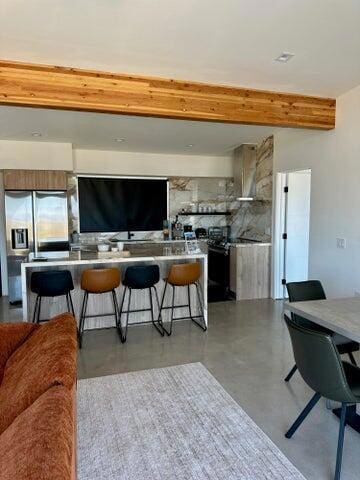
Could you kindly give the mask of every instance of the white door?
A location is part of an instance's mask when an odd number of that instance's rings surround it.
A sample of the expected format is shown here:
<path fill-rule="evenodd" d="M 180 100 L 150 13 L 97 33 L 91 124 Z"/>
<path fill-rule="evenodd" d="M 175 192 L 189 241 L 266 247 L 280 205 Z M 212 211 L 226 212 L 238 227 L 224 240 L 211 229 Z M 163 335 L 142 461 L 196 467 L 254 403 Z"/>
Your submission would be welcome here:
<path fill-rule="evenodd" d="M 287 173 L 287 189 L 285 205 L 285 227 L 286 239 L 284 242 L 284 276 L 286 283 L 296 281 L 303 281 L 308 279 L 309 243 L 310 211 L 311 170 L 304 170 Z"/>

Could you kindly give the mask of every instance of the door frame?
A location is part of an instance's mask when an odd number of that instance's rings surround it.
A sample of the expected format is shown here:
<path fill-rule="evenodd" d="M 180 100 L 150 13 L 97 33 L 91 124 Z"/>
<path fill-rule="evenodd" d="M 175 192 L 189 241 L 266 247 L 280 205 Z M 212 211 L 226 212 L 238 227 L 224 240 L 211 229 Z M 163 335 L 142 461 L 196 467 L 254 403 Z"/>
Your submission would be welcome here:
<path fill-rule="evenodd" d="M 273 227 L 272 265 L 271 297 L 274 299 L 282 299 L 285 297 L 284 286 L 281 282 L 285 269 L 286 240 L 282 238 L 283 233 L 286 232 L 286 220 L 287 206 L 285 188 L 288 182 L 288 173 L 311 171 L 311 168 L 300 168 L 275 173 L 276 175 L 274 185 L 274 204 Z"/>

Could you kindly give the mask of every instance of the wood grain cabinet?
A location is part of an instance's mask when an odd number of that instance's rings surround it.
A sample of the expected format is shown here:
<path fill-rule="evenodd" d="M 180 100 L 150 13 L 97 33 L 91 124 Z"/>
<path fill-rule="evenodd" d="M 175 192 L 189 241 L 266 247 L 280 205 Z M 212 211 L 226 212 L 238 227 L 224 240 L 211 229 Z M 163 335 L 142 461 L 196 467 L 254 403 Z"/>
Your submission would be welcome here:
<path fill-rule="evenodd" d="M 51 170 L 4 170 L 4 188 L 7 190 L 67 190 L 67 176 L 65 171 Z"/>
<path fill-rule="evenodd" d="M 235 294 L 236 300 L 243 300 L 265 298 L 270 298 L 271 254 L 271 245 L 267 244 L 260 245 L 252 244 L 241 244 L 238 246 L 230 246 L 230 290 Z"/>

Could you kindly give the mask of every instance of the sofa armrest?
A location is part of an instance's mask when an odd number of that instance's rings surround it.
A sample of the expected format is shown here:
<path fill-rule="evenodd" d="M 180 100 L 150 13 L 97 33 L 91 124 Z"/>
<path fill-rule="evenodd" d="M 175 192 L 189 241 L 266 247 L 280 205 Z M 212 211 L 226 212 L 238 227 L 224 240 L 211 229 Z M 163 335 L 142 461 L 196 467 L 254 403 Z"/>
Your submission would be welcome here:
<path fill-rule="evenodd" d="M 40 327 L 36 324 L 24 322 L 18 323 L 0 323 L 0 384 L 3 377 L 5 367 L 7 362 L 10 357 L 27 339 L 33 332 Z"/>

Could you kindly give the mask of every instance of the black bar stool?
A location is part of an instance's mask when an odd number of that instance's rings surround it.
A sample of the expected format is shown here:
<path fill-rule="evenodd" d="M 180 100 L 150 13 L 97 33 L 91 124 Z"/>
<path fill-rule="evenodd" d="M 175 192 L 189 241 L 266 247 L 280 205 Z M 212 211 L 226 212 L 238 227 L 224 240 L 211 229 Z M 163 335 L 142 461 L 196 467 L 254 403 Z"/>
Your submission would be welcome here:
<path fill-rule="evenodd" d="M 126 269 L 125 276 L 123 280 L 123 284 L 125 287 L 120 310 L 120 321 L 121 319 L 121 315 L 126 313 L 126 323 L 125 328 L 122 332 L 122 342 L 126 342 L 129 318 L 129 314 L 138 312 L 147 311 L 151 311 L 151 319 L 153 324 L 162 337 L 164 334 L 161 319 L 156 321 L 155 322 L 153 305 L 152 290 L 154 290 L 157 304 L 160 312 L 159 299 L 155 285 L 159 282 L 160 274 L 158 265 L 141 265 L 137 266 L 131 266 Z M 131 310 L 131 298 L 132 290 L 142 290 L 147 289 L 149 294 L 150 308 L 138 309 Z M 125 301 L 125 297 L 128 291 L 128 299 L 127 310 L 123 312 L 123 308 Z"/>
<path fill-rule="evenodd" d="M 87 318 L 93 318 L 102 315 L 86 315 L 87 306 L 89 294 L 97 294 L 110 293 L 111 291 L 114 310 L 111 314 L 103 314 L 106 315 L 115 315 L 115 325 L 121 337 L 121 331 L 119 323 L 119 312 L 115 289 L 120 285 L 121 277 L 120 270 L 117 268 L 104 268 L 102 269 L 87 269 L 82 272 L 81 281 L 81 288 L 84 292 L 83 300 L 81 309 L 78 336 L 79 348 L 82 348 L 82 339 L 84 330 L 85 320 Z"/>
<path fill-rule="evenodd" d="M 33 272 L 31 276 L 30 287 L 31 291 L 37 295 L 34 308 L 32 323 L 38 323 L 45 320 L 40 320 L 41 306 L 42 297 L 52 297 L 65 296 L 66 298 L 68 311 L 72 313 L 75 318 L 75 315 L 70 291 L 71 292 L 74 288 L 71 272 L 67 270 L 46 270 L 48 271 Z"/>
<path fill-rule="evenodd" d="M 173 320 L 190 319 L 204 331 L 207 331 L 200 292 L 199 279 L 201 275 L 201 270 L 200 265 L 197 261 L 193 263 L 181 264 L 175 264 L 170 267 L 169 275 L 166 279 L 161 301 L 159 316 L 159 321 L 161 321 L 163 330 L 170 336 L 172 332 Z M 188 304 L 183 305 L 175 305 L 175 291 L 177 287 L 187 287 Z M 192 315 L 191 302 L 190 288 L 191 284 L 195 286 L 199 303 L 200 315 Z M 161 319 L 161 313 L 163 309 L 171 309 L 170 330 L 166 329 Z M 188 306 L 189 312 L 189 317 L 182 317 L 174 318 L 174 309 L 179 308 L 183 308 Z M 172 304 L 168 307 L 163 307 L 166 291 L 169 284 L 172 288 Z M 201 319 L 200 323 L 197 319 Z"/>

